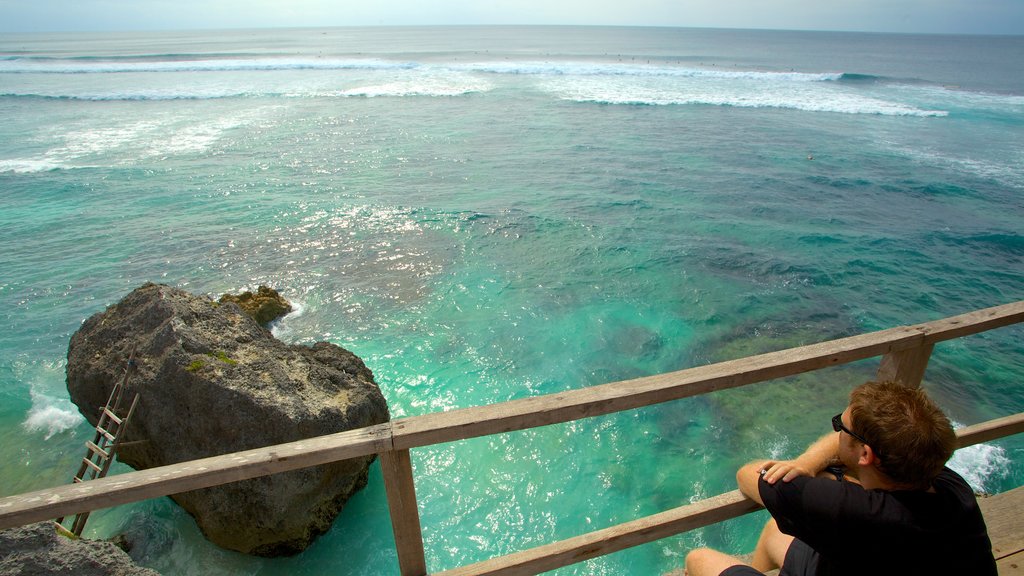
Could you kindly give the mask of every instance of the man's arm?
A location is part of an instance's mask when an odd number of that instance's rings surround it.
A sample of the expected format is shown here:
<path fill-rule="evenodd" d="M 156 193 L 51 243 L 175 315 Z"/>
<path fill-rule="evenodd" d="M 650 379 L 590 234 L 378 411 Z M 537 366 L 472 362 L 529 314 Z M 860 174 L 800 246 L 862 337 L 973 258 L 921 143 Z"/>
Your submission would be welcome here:
<path fill-rule="evenodd" d="M 760 460 L 751 462 L 743 466 L 737 473 L 737 481 L 740 491 L 749 498 L 763 505 L 758 486 L 758 479 L 763 475 L 768 484 L 773 484 L 779 480 L 787 482 L 798 476 L 815 476 L 831 464 L 838 461 L 839 433 L 829 433 L 815 442 L 802 454 L 793 460 L 782 461 Z"/>

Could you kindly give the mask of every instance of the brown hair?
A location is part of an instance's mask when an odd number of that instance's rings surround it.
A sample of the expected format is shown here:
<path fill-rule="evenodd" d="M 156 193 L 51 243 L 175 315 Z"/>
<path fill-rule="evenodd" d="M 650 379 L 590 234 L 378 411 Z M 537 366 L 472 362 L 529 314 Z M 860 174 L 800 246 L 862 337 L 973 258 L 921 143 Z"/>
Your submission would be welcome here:
<path fill-rule="evenodd" d="M 927 489 L 951 456 L 957 445 L 957 439 L 949 420 L 921 388 L 910 388 L 895 382 L 880 382 L 868 382 L 853 390 L 850 395 L 851 428 L 866 439 L 880 459 L 879 469 L 894 481 L 918 489 Z"/>

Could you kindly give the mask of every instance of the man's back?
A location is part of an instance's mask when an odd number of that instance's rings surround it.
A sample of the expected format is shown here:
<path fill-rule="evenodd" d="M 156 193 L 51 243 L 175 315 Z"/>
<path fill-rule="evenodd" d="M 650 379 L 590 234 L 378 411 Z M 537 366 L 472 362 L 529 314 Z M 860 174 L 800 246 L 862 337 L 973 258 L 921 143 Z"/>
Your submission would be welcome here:
<path fill-rule="evenodd" d="M 802 477 L 772 485 L 762 481 L 759 485 L 760 495 L 782 531 L 805 542 L 821 554 L 818 575 L 851 574 L 968 574 L 981 576 L 996 575 L 996 569 L 985 525 L 973 493 L 967 484 L 953 471 L 945 468 L 934 483 L 934 491 L 900 491 L 866 490 L 854 483 L 818 478 Z"/>

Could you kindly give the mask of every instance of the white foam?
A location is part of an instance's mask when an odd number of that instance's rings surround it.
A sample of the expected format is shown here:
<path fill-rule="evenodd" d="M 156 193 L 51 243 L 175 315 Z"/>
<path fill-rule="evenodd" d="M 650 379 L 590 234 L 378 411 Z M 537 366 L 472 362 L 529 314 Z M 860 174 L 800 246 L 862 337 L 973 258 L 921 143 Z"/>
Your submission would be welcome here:
<path fill-rule="evenodd" d="M 463 78 L 427 78 L 422 78 L 389 82 L 347 89 L 326 95 L 374 97 L 382 97 L 386 96 L 395 97 L 423 96 L 434 97 L 451 97 L 474 93 L 486 92 L 492 89 L 490 84 L 482 81 Z"/>
<path fill-rule="evenodd" d="M 949 112 L 938 110 L 925 110 L 906 104 L 880 99 L 835 85 L 792 82 L 788 80 L 765 82 L 750 78 L 722 78 L 686 79 L 675 82 L 620 80 L 605 77 L 590 79 L 581 77 L 568 79 L 551 79 L 539 84 L 539 88 L 565 100 L 594 103 L 644 105 L 707 105 L 758 108 L 775 108 L 805 111 L 898 116 L 946 116 Z"/>
<path fill-rule="evenodd" d="M 963 174 L 994 180 L 1008 186 L 1024 186 L 1024 156 L 1017 152 L 1016 156 L 1008 158 L 1005 161 L 966 157 L 973 151 L 969 149 L 962 150 L 956 156 L 938 151 L 917 149 L 905 146 L 890 145 L 890 149 L 896 153 L 901 154 L 915 161 L 946 169 L 951 168 Z M 1012 154 L 1015 150 L 1007 150 Z"/>
<path fill-rule="evenodd" d="M 1004 448 L 987 444 L 979 444 L 957 450 L 947 465 L 963 477 L 974 490 L 980 492 L 987 492 L 994 489 L 994 484 L 999 480 L 1008 476 L 1010 469 L 1010 459 L 1006 456 Z"/>
<path fill-rule="evenodd" d="M 71 128 L 56 137 L 63 141 L 36 158 L 15 158 L 0 160 L 0 173 L 33 173 L 130 163 L 141 159 L 179 154 L 195 154 L 205 152 L 221 138 L 224 132 L 244 124 L 251 119 L 245 115 L 197 122 L 189 118 L 173 122 L 144 121 L 114 127 L 106 126 L 95 126 Z"/>
<path fill-rule="evenodd" d="M 32 173 L 45 172 L 60 169 L 66 167 L 61 164 L 48 159 L 17 158 L 13 159 L 0 160 L 0 173 L 8 172 L 15 173 Z"/>
<path fill-rule="evenodd" d="M 44 439 L 48 440 L 53 436 L 77 426 L 85 420 L 67 399 L 57 399 L 40 394 L 32 393 L 33 404 L 23 425 L 26 430 L 33 433 L 44 432 Z"/>
<path fill-rule="evenodd" d="M 664 65 L 643 65 L 619 63 L 583 62 L 562 61 L 558 62 L 540 62 L 522 61 L 520 62 L 483 62 L 445 66 L 452 70 L 498 74 L 556 76 L 600 76 L 669 77 L 702 79 L 723 79 L 769 81 L 810 82 L 821 82 L 838 80 L 842 77 L 842 73 L 815 73 L 731 70 L 708 68 L 689 68 Z"/>
<path fill-rule="evenodd" d="M 69 130 L 64 136 L 65 144 L 48 152 L 47 155 L 54 158 L 69 159 L 92 155 L 135 143 L 155 133 L 161 127 L 158 123 L 151 121 L 140 121 L 118 126 L 90 127 L 76 130 Z"/>
<path fill-rule="evenodd" d="M 292 335 L 294 330 L 291 322 L 304 315 L 307 307 L 304 303 L 290 298 L 289 301 L 292 306 L 292 311 L 276 319 L 270 323 L 269 328 L 273 336 L 278 339 L 284 341 L 290 341 Z"/>
<path fill-rule="evenodd" d="M 698 78 L 723 78 L 815 82 L 839 80 L 843 73 L 817 73 L 722 69 L 710 67 L 684 67 L 667 64 L 639 64 L 631 62 L 607 62 L 560 60 L 556 61 L 483 61 L 461 64 L 447 63 L 433 64 L 372 58 L 304 58 L 283 57 L 183 59 L 151 57 L 142 59 L 77 60 L 16 58 L 0 61 L 0 73 L 49 74 L 89 74 L 257 71 L 318 70 L 432 70 L 500 74 L 533 75 L 672 76 Z"/>

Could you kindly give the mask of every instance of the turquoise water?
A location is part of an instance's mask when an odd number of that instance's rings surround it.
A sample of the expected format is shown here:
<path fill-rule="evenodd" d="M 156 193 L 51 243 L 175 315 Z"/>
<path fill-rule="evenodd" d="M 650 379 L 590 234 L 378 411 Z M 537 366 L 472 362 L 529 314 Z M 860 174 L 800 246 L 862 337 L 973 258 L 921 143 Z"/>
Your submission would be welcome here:
<path fill-rule="evenodd" d="M 666 29 L 465 27 L 23 36 L 0 37 L 0 399 L 3 462 L 0 496 L 67 483 L 90 433 L 63 386 L 67 341 L 83 320 L 149 280 L 212 295 L 271 284 L 300 306 L 274 329 L 289 342 L 331 341 L 357 352 L 374 372 L 395 417 L 498 402 L 672 370 L 966 312 L 1024 298 L 1024 78 L 1019 73 L 1024 39 Z M 824 431 L 852 387 L 872 375 L 878 362 L 863 362 L 779 382 L 563 425 L 413 450 L 428 566 L 435 571 L 587 532 L 733 489 L 734 468 L 755 456 L 791 456 Z M 351 500 L 330 532 L 297 558 L 265 560 L 223 551 L 203 541 L 191 519 L 166 498 L 93 514 L 87 536 L 130 535 L 137 561 L 167 574 L 391 574 L 397 565 L 379 467 L 375 463 L 368 488 Z M 1024 410 L 1024 330 L 1016 326 L 938 345 L 925 384 L 956 422 L 965 425 Z M 563 574 L 655 574 L 679 567 L 687 550 L 703 544 L 743 553 L 752 548 L 762 516 L 756 515 L 564 569 Z M 1013 438 L 962 451 L 953 462 L 978 489 L 996 492 L 1024 484 L 1024 440 Z"/>

